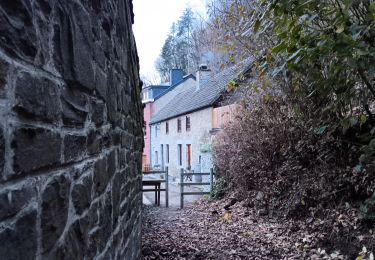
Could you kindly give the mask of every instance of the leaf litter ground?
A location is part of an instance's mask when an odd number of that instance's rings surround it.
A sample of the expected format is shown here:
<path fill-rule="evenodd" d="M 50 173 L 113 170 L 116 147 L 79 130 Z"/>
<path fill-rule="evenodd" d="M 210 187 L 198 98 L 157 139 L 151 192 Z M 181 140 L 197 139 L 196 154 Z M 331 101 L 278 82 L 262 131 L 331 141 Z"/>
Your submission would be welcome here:
<path fill-rule="evenodd" d="M 352 258 L 341 254 L 339 250 L 327 250 L 319 247 L 320 243 L 328 234 L 319 229 L 310 228 L 317 224 L 311 221 L 287 219 L 283 220 L 270 218 L 269 216 L 260 216 L 253 208 L 245 207 L 239 202 L 231 203 L 229 198 L 215 201 L 200 200 L 182 210 L 174 208 L 166 208 L 150 206 L 144 206 L 143 217 L 142 251 L 143 259 L 249 259 L 350 259 Z M 363 255 L 363 259 L 371 259 L 370 251 L 358 252 L 357 256 Z"/>

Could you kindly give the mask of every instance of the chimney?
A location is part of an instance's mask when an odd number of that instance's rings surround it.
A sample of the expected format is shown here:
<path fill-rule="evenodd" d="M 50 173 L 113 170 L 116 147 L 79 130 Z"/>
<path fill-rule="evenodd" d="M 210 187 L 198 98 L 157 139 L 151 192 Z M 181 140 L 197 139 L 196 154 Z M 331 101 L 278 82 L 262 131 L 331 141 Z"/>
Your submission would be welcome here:
<path fill-rule="evenodd" d="M 170 85 L 171 87 L 175 85 L 183 80 L 184 73 L 182 69 L 171 69 L 170 72 Z"/>
<path fill-rule="evenodd" d="M 199 65 L 199 68 L 196 74 L 196 89 L 197 91 L 201 89 L 202 86 L 210 79 L 211 75 L 211 70 L 209 69 L 208 68 L 207 64 L 203 64 Z"/>

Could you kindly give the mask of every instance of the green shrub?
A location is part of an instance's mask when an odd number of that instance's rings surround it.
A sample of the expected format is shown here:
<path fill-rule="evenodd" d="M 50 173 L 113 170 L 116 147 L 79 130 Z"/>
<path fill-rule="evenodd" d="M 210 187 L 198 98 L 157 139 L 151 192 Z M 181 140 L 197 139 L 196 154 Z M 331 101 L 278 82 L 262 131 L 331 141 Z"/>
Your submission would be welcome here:
<path fill-rule="evenodd" d="M 369 199 L 367 199 L 361 207 L 360 210 L 361 214 L 363 218 L 363 219 L 370 220 L 374 221 L 375 219 L 375 190 L 373 194 Z"/>
<path fill-rule="evenodd" d="M 217 178 L 216 183 L 215 181 L 213 189 L 211 193 L 211 197 L 215 199 L 218 199 L 224 196 L 225 192 L 224 193 L 225 183 L 225 179 L 221 177 L 222 178 Z"/>

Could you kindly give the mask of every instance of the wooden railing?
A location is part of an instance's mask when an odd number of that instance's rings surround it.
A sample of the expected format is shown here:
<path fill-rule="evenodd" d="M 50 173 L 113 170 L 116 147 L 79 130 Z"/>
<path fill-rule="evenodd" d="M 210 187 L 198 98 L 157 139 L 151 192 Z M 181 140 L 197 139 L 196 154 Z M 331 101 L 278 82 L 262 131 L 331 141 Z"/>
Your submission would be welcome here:
<path fill-rule="evenodd" d="M 143 172 L 148 172 L 153 170 L 151 165 L 149 164 L 144 164 L 143 167 Z"/>
<path fill-rule="evenodd" d="M 184 169 L 180 169 L 180 208 L 182 209 L 184 205 L 184 196 L 189 195 L 210 195 L 212 194 L 213 186 L 213 179 L 214 173 L 212 168 L 211 168 L 209 173 L 193 173 L 195 172 L 184 173 Z M 210 187 L 210 191 L 208 192 L 185 192 L 184 189 L 185 186 L 200 186 L 209 185 Z M 184 182 L 184 177 L 189 176 L 207 176 L 209 175 L 210 177 L 210 181 L 208 182 Z"/>

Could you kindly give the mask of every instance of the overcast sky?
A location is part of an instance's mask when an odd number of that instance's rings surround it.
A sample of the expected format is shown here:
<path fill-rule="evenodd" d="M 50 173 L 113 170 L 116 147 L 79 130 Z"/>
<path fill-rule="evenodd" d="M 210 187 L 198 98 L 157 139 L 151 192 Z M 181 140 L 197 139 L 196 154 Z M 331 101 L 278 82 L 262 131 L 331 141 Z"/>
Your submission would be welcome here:
<path fill-rule="evenodd" d="M 133 28 L 136 40 L 140 62 L 141 69 L 140 73 L 150 79 L 153 79 L 157 74 L 154 64 L 158 56 L 173 22 L 177 21 L 182 14 L 185 8 L 189 7 L 203 15 L 205 14 L 205 0 L 133 0 L 135 18 L 135 22 Z"/>

